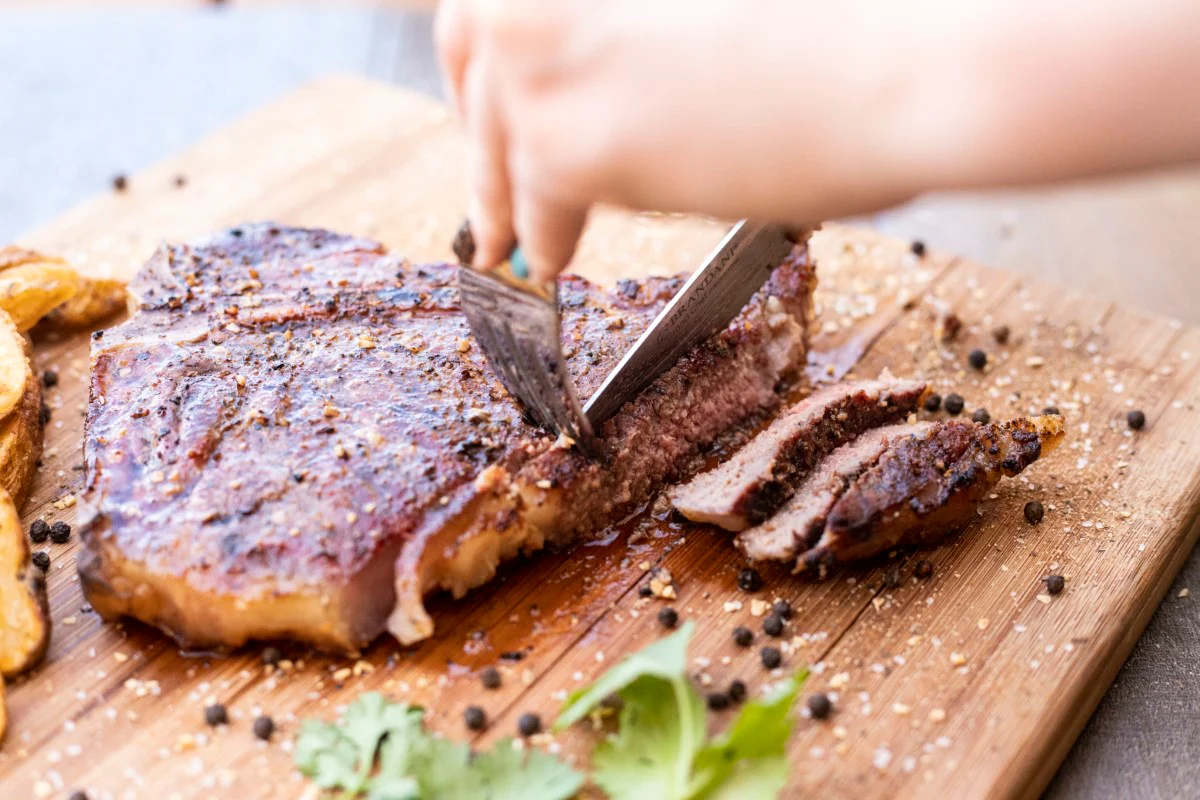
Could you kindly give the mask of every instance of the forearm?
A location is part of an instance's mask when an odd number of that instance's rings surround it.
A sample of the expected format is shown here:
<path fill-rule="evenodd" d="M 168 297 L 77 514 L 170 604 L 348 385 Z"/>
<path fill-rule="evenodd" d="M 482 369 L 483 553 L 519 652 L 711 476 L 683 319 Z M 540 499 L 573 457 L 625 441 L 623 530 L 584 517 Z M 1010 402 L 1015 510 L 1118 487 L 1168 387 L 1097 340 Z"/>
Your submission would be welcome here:
<path fill-rule="evenodd" d="M 926 12 L 913 17 L 914 39 L 922 43 L 909 65 L 905 100 L 879 121 L 885 158 L 903 167 L 903 182 L 911 191 L 1029 184 L 1100 175 L 1200 160 L 1200 4 L 1189 0 L 1151 0 L 1091 3 L 982 0 L 968 4 L 929 0 Z"/>

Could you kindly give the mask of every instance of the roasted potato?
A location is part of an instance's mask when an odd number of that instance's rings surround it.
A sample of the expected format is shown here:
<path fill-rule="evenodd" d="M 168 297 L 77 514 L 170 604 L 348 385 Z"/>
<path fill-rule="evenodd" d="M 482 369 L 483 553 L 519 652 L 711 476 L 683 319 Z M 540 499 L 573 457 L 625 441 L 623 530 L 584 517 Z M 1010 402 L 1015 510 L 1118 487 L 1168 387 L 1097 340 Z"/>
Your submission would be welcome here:
<path fill-rule="evenodd" d="M 16 408 L 0 421 L 0 487 L 7 491 L 18 508 L 22 506 L 28 494 L 43 448 L 44 428 L 41 416 L 42 396 L 41 382 L 32 376 L 27 382 L 25 394 Z"/>
<path fill-rule="evenodd" d="M 0 308 L 8 310 L 21 331 L 26 331 L 41 319 L 50 328 L 69 331 L 88 328 L 126 308 L 127 298 L 124 283 L 114 279 L 86 277 L 78 274 L 65 260 L 14 246 L 0 248 Z"/>
<path fill-rule="evenodd" d="M 21 332 L 29 330 L 51 311 L 77 295 L 80 289 L 81 279 L 73 269 L 63 261 L 49 260 L 24 264 L 0 271 L 0 309 L 6 311 Z"/>
<path fill-rule="evenodd" d="M 94 279 L 81 276 L 77 294 L 47 314 L 42 324 L 55 329 L 70 331 L 90 328 L 102 320 L 126 309 L 127 305 L 127 293 L 124 282 L 111 279 Z"/>
<path fill-rule="evenodd" d="M 25 395 L 28 383 L 34 382 L 31 364 L 27 354 L 27 342 L 8 315 L 0 311 L 0 419 L 7 417 L 21 402 Z"/>
<path fill-rule="evenodd" d="M 37 252 L 10 245 L 0 249 L 0 272 L 10 268 L 44 260 L 43 256 Z"/>
<path fill-rule="evenodd" d="M 47 598 L 45 576 L 31 562 L 31 553 L 14 504 L 6 491 L 0 488 L 0 674 L 9 679 L 29 670 L 43 658 L 49 642 L 51 625 Z"/>

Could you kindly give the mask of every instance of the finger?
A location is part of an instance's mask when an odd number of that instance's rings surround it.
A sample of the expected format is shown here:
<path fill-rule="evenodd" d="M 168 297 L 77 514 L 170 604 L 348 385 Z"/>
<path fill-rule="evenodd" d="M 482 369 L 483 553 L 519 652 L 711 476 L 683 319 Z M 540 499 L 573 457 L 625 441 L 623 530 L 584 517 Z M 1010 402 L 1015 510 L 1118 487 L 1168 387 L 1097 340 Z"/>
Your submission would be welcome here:
<path fill-rule="evenodd" d="M 445 91 L 448 100 L 459 113 L 463 114 L 463 82 L 470 56 L 471 32 L 469 0 L 440 0 L 436 13 L 433 32 Z"/>
<path fill-rule="evenodd" d="M 507 258 L 514 242 L 510 180 L 505 152 L 506 139 L 495 92 L 491 90 L 486 77 L 486 58 L 476 58 L 469 64 L 465 78 L 465 113 L 470 144 L 469 185 L 470 195 L 467 214 L 476 243 L 474 266 L 486 269 L 496 266 Z"/>
<path fill-rule="evenodd" d="M 531 277 L 538 281 L 550 281 L 565 269 L 573 257 L 586 222 L 588 211 L 586 207 L 563 203 L 519 186 L 515 202 L 515 226 L 517 238 L 530 267 Z"/>

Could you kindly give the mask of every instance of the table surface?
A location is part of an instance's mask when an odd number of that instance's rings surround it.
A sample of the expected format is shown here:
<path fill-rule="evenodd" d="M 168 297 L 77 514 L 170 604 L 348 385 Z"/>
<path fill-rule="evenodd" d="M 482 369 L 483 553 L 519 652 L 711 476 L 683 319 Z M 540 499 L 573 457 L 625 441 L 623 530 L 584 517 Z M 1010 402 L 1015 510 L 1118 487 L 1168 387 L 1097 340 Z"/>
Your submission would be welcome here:
<path fill-rule="evenodd" d="M 132 8 L 116 10 L 18 8 L 3 0 L 0 10 L 0 241 L 11 239 L 109 185 L 114 174 L 147 166 L 294 86 L 329 72 L 358 72 L 437 95 L 439 91 L 426 12 L 362 8 Z M 1038 275 L 1192 323 L 1200 322 L 1200 272 L 1193 263 L 1200 250 L 1200 171 L 1180 172 L 1049 191 L 929 197 L 859 222 L 1019 272 Z M 1182 588 L 1200 588 L 1200 555 L 1194 553 L 1046 794 L 1052 798 L 1132 797 L 1171 798 L 1200 795 L 1200 743 L 1193 734 L 1200 709 L 1200 621 L 1195 597 L 1178 597 Z"/>

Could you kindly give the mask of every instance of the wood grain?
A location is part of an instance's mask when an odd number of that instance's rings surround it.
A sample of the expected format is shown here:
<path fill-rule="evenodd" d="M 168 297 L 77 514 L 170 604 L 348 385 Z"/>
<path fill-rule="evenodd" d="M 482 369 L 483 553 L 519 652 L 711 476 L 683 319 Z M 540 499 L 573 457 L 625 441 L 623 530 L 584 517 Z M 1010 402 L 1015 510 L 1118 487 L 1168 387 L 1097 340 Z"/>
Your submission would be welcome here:
<path fill-rule="evenodd" d="M 922 375 L 998 417 L 1059 405 L 1071 425 L 1067 444 L 986 502 L 983 517 L 950 544 L 930 554 L 895 554 L 904 581 L 896 589 L 883 586 L 884 561 L 808 583 L 772 569 L 757 599 L 788 598 L 799 611 L 785 633 L 786 670 L 814 665 L 812 688 L 836 692 L 836 713 L 826 722 L 802 720 L 791 746 L 791 796 L 1027 797 L 1043 788 L 1132 645 L 1196 538 L 1200 491 L 1200 424 L 1193 403 L 1200 386 L 1200 331 L 959 259 L 912 256 L 905 243 L 835 226 L 818 240 L 821 322 L 813 373 Z M 140 625 L 104 625 L 84 605 L 74 571 L 75 542 L 51 546 L 50 590 L 55 629 L 47 664 L 10 692 L 11 732 L 0 754 L 3 796 L 61 796 L 82 787 L 93 797 L 292 798 L 306 791 L 290 767 L 289 742 L 301 716 L 329 716 L 368 687 L 428 706 L 434 727 L 465 739 L 460 711 L 471 702 L 484 706 L 493 722 L 478 744 L 509 734 L 524 710 L 553 716 L 562 695 L 662 633 L 653 617 L 663 601 L 638 597 L 646 565 L 665 565 L 677 579 L 680 615 L 698 620 L 696 680 L 719 687 L 740 676 L 756 691 L 771 679 L 757 661 L 763 633 L 748 651 L 734 647 L 729 634 L 738 623 L 760 628 L 734 578 L 741 564 L 726 537 L 708 528 L 633 525 L 610 542 L 537 557 L 506 568 L 498 580 L 461 601 L 433 600 L 436 636 L 412 649 L 381 640 L 357 663 L 287 649 L 293 668 L 267 671 L 256 648 L 225 659 L 184 657 L 162 636 Z M 272 105 L 133 180 L 134 192 L 97 198 L 24 238 L 23 243 L 67 255 L 96 274 L 130 274 L 161 239 L 177 239 L 254 218 L 319 225 L 376 237 L 417 259 L 442 258 L 463 206 L 461 140 L 443 110 L 413 95 L 362 81 L 340 78 L 313 85 Z M 711 221 L 601 212 L 590 227 L 580 258 L 581 271 L 596 279 L 688 269 L 719 236 L 723 227 Z M 60 371 L 42 471 L 23 517 L 72 520 L 87 372 L 86 337 L 38 341 L 37 364 Z M 944 347 L 933 341 L 927 291 L 953 305 L 966 324 L 960 338 Z M 228 704 L 233 724 L 215 732 L 204 727 L 202 708 L 210 699 Z M 255 741 L 249 727 L 258 712 L 272 715 L 281 729 L 270 744 Z M 1055 569 L 1069 577 L 1066 592 L 1041 602 L 1041 578 Z M 553 745 L 582 758 L 592 734 L 576 729 Z M 1035 528 L 1023 521 L 1021 505 L 1033 497 L 1047 504 L 1046 520 Z M 505 681 L 494 693 L 479 688 L 477 671 L 498 662 Z M 992 354 L 986 373 L 967 368 L 965 354 L 975 346 Z M 1143 432 L 1130 433 L 1122 418 L 1134 406 L 1151 420 Z M 926 583 L 910 576 L 917 558 L 933 561 L 936 575 Z M 1013 330 L 1007 346 L 996 345 L 989 332 L 1001 323 Z M 187 188 L 174 189 L 172 177 L 187 174 Z"/>

